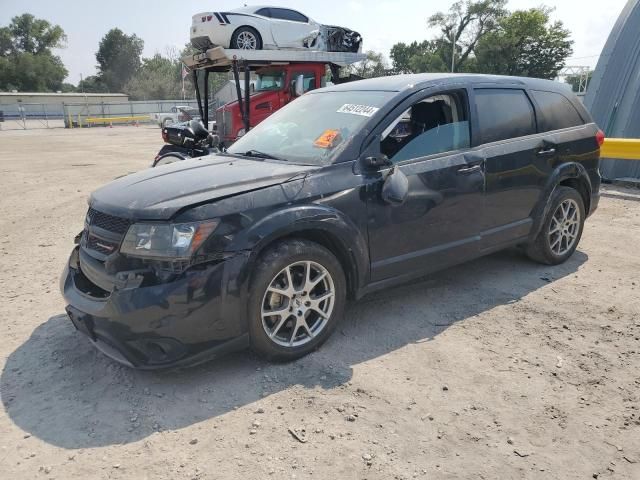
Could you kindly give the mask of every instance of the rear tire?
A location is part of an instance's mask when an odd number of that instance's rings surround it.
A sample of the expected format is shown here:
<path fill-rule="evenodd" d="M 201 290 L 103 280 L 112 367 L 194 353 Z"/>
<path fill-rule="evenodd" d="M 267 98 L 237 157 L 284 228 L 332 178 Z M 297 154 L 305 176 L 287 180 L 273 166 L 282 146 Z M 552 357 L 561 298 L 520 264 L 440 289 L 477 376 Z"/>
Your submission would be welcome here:
<path fill-rule="evenodd" d="M 346 280 L 341 264 L 329 250 L 315 242 L 295 239 L 281 242 L 270 248 L 259 258 L 251 284 L 249 304 L 249 333 L 252 350 L 269 360 L 288 361 L 297 359 L 315 350 L 328 339 L 342 317 L 346 300 Z"/>
<path fill-rule="evenodd" d="M 263 46 L 261 37 L 257 30 L 251 27 L 244 26 L 237 29 L 233 34 L 230 43 L 230 49 L 262 50 Z"/>
<path fill-rule="evenodd" d="M 550 207 L 540 232 L 536 238 L 526 249 L 526 253 L 532 260 L 549 265 L 556 265 L 565 262 L 575 251 L 581 238 L 586 217 L 584 203 L 581 194 L 570 187 L 558 186 L 554 191 L 550 200 Z"/>

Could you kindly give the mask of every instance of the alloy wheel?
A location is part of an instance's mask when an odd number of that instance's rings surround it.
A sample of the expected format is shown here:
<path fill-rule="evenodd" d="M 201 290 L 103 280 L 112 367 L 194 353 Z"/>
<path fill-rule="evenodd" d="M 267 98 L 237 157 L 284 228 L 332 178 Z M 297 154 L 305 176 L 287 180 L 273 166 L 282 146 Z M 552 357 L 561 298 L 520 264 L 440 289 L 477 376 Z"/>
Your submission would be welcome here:
<path fill-rule="evenodd" d="M 551 219 L 548 233 L 550 249 L 556 256 L 561 256 L 568 252 L 574 245 L 577 239 L 580 228 L 580 210 L 576 202 L 572 199 L 566 199 L 558 205 Z"/>
<path fill-rule="evenodd" d="M 304 261 L 290 264 L 279 272 L 269 284 L 263 297 L 261 309 L 262 325 L 268 337 L 276 344 L 286 347 L 297 347 L 307 344 L 320 334 L 325 328 L 333 312 L 335 301 L 335 289 L 334 282 L 328 270 L 317 262 Z"/>
<path fill-rule="evenodd" d="M 257 40 L 256 36 L 252 33 L 248 31 L 244 31 L 239 34 L 236 41 L 236 46 L 240 49 L 255 50 L 257 47 Z"/>

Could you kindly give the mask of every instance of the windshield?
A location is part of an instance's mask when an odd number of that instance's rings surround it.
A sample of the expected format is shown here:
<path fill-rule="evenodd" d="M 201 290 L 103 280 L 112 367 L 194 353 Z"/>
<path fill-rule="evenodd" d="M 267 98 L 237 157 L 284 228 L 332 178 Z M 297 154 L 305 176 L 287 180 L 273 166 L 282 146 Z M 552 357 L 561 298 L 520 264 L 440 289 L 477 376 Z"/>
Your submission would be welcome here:
<path fill-rule="evenodd" d="M 281 90 L 284 84 L 284 79 L 285 75 L 283 71 L 274 71 L 276 72 L 271 72 L 260 74 L 259 73 L 255 88 L 255 92 Z"/>
<path fill-rule="evenodd" d="M 354 135 L 358 133 L 363 124 L 382 106 L 390 99 L 394 92 L 370 91 L 332 91 L 328 92 L 306 94 L 276 112 L 258 125 L 229 148 L 228 153 L 243 154 L 250 151 L 257 151 L 283 160 L 310 165 L 326 165 L 332 163 Z"/>

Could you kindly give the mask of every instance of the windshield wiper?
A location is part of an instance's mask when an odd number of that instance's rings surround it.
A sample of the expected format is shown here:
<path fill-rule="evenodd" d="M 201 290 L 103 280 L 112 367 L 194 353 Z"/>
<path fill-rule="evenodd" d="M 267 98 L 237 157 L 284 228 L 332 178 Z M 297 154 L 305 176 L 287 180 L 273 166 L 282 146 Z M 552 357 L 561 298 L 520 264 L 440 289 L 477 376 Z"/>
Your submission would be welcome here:
<path fill-rule="evenodd" d="M 280 158 L 267 153 L 256 150 L 250 150 L 242 154 L 243 156 L 250 157 L 266 159 L 270 159 L 283 161 L 284 160 Z"/>

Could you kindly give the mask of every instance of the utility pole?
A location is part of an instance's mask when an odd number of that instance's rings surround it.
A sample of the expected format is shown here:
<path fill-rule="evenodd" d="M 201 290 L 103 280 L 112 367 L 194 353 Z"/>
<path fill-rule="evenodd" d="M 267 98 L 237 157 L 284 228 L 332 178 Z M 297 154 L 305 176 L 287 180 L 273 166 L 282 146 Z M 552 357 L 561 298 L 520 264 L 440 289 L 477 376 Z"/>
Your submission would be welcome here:
<path fill-rule="evenodd" d="M 455 67 L 455 57 L 456 45 L 455 36 L 455 32 L 452 28 L 452 39 L 451 37 L 452 45 L 452 50 L 451 69 L 451 73 L 454 73 Z"/>

